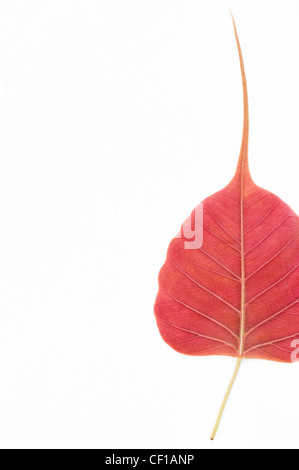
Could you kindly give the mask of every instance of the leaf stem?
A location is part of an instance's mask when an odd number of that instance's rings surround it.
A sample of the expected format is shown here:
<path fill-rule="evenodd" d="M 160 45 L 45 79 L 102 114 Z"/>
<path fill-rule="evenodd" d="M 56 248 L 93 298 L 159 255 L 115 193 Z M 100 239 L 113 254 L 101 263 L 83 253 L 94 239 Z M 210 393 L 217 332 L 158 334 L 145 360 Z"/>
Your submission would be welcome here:
<path fill-rule="evenodd" d="M 239 357 L 237 361 L 236 367 L 232 377 L 225 395 L 222 404 L 220 408 L 214 428 L 211 436 L 211 440 L 214 440 L 215 437 L 220 424 L 223 413 L 230 394 L 240 368 L 242 360 L 242 357 Z"/>

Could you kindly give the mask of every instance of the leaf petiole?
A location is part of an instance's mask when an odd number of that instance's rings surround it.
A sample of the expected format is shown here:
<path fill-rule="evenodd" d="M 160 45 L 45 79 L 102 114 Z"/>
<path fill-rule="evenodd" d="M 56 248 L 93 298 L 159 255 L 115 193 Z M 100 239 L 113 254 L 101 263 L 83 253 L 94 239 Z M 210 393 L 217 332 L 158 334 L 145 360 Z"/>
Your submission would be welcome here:
<path fill-rule="evenodd" d="M 211 436 L 211 440 L 214 440 L 215 437 L 220 424 L 223 413 L 228 399 L 235 381 L 239 371 L 241 364 L 242 360 L 241 356 L 237 361 L 236 367 L 228 387 L 221 406 L 219 411 L 215 425 Z"/>

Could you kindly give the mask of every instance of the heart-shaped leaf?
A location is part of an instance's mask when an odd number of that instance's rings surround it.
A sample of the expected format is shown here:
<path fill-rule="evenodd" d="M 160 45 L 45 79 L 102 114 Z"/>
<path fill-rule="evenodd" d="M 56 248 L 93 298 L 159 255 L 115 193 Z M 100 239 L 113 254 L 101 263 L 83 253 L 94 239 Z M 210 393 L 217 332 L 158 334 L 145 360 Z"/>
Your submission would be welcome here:
<path fill-rule="evenodd" d="M 243 60 L 235 23 L 233 19 L 242 75 L 244 106 L 244 119 L 242 143 L 236 172 L 231 182 L 222 190 L 205 199 L 193 212 L 182 228 L 180 234 L 170 242 L 166 261 L 159 274 L 159 290 L 155 304 L 155 313 L 158 327 L 165 342 L 178 352 L 190 355 L 226 355 L 238 358 L 237 365 L 220 410 L 212 436 L 214 439 L 228 397 L 243 358 L 257 358 L 290 363 L 296 359 L 299 343 L 299 219 L 289 206 L 275 195 L 255 185 L 250 174 L 248 164 L 248 107 L 247 88 Z"/>

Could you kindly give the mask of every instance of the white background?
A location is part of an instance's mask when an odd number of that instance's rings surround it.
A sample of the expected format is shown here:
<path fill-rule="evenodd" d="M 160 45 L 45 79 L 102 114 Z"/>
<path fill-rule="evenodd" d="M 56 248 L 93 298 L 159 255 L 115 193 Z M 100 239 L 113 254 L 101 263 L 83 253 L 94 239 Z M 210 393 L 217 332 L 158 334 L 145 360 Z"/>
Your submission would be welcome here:
<path fill-rule="evenodd" d="M 228 183 L 235 169 L 241 139 L 242 121 L 242 89 L 236 46 L 228 7 L 233 11 L 237 24 L 247 72 L 250 110 L 250 166 L 255 182 L 279 195 L 299 214 L 298 172 L 299 168 L 299 1 L 130 0 L 48 1 L 1 0 L 0 5 L 0 251 L 0 446 L 4 448 L 298 448 L 299 405 L 299 364 L 288 365 L 262 361 L 244 361 L 214 443 L 208 439 L 236 360 L 228 357 L 187 357 L 174 352 L 160 338 L 153 315 L 158 272 L 165 259 L 167 245 L 196 204 Z"/>

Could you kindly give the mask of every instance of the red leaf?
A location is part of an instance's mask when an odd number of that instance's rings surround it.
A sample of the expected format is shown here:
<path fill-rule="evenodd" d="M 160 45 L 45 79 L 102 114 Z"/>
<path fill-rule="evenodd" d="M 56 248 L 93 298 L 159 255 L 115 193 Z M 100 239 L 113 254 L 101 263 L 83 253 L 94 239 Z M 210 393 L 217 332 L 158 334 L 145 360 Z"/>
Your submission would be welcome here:
<path fill-rule="evenodd" d="M 155 315 L 161 335 L 165 342 L 178 352 L 190 355 L 224 355 L 238 357 L 237 366 L 222 406 L 212 437 L 214 438 L 227 399 L 243 358 L 255 358 L 286 362 L 294 361 L 294 350 L 299 344 L 299 219 L 289 206 L 275 195 L 255 185 L 250 174 L 248 164 L 248 107 L 247 88 L 243 61 L 235 23 L 234 28 L 239 54 L 243 85 L 244 115 L 243 138 L 236 172 L 231 182 L 224 189 L 203 200 L 202 246 L 193 240 L 194 249 L 190 249 L 190 235 L 184 236 L 185 231 L 183 225 L 181 238 L 174 238 L 169 245 L 166 261 L 159 274 L 159 290 L 155 304 Z M 190 219 L 194 228 L 196 223 L 194 210 Z"/>

